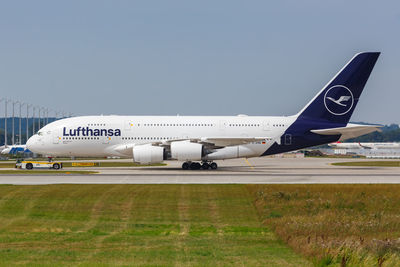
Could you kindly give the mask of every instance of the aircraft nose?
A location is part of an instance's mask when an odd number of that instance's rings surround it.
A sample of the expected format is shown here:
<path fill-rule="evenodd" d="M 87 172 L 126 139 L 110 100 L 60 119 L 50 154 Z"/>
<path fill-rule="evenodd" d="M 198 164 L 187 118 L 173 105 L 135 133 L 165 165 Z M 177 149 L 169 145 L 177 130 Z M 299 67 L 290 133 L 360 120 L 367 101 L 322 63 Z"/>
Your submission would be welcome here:
<path fill-rule="evenodd" d="M 36 153 L 37 151 L 38 146 L 37 137 L 38 136 L 34 135 L 28 139 L 26 143 L 26 147 L 31 151 Z"/>
<path fill-rule="evenodd" d="M 6 148 L 2 150 L 1 153 L 2 154 L 7 154 L 11 151 L 10 150 L 9 148 Z"/>

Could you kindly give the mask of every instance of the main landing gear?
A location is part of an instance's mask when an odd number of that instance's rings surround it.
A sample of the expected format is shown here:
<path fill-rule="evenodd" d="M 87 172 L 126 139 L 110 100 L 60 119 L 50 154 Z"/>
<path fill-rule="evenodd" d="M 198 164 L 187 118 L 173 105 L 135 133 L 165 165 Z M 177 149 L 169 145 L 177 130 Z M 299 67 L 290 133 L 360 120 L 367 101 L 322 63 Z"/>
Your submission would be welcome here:
<path fill-rule="evenodd" d="M 209 169 L 216 170 L 218 167 L 217 163 L 213 162 L 207 162 L 205 161 L 201 163 L 197 162 L 184 162 L 182 165 L 182 169 L 185 170 L 197 170 L 201 169 L 205 170 Z"/>

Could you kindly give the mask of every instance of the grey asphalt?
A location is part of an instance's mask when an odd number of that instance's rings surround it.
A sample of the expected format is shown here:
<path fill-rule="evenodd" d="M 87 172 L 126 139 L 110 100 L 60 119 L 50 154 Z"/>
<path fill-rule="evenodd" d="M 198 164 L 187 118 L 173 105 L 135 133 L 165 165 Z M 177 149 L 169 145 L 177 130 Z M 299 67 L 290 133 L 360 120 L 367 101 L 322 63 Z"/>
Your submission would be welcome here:
<path fill-rule="evenodd" d="M 317 183 L 340 184 L 363 183 L 400 183 L 400 167 L 351 167 L 333 166 L 329 163 L 344 161 L 354 161 L 354 159 L 282 158 L 254 158 L 247 161 L 243 159 L 228 160 L 218 162 L 220 168 L 214 171 L 208 170 L 182 171 L 179 162 L 168 162 L 168 166 L 135 168 L 126 167 L 110 168 L 79 168 L 79 170 L 96 170 L 100 174 L 90 175 L 64 174 L 49 175 L 33 174 L 24 174 L 0 175 L 0 184 L 26 185 L 31 184 L 37 185 L 50 184 L 280 184 L 310 184 Z M 78 170 L 77 167 L 70 170 Z"/>

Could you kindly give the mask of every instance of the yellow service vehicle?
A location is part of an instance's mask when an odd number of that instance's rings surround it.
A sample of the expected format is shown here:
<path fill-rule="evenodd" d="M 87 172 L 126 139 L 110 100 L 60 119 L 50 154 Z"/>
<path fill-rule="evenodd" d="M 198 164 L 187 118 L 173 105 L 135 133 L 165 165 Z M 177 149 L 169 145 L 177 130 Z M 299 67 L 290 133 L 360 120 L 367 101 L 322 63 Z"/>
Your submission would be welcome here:
<path fill-rule="evenodd" d="M 47 162 L 31 161 L 17 160 L 15 167 L 17 168 L 26 169 L 30 170 L 35 168 L 36 169 L 40 168 L 41 169 L 55 169 L 57 170 L 63 167 L 61 162 L 57 162 L 49 161 Z"/>

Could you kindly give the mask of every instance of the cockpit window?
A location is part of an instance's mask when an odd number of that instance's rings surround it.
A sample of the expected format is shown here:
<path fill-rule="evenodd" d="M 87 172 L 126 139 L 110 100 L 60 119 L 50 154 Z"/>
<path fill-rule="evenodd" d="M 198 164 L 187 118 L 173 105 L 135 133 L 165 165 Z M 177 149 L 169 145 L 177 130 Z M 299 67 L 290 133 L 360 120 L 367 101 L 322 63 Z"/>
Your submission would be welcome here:
<path fill-rule="evenodd" d="M 43 132 L 39 132 L 37 133 L 39 136 L 43 136 Z"/>

